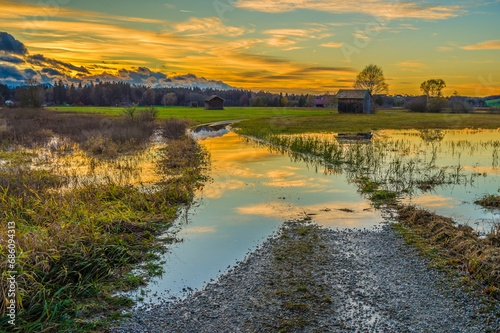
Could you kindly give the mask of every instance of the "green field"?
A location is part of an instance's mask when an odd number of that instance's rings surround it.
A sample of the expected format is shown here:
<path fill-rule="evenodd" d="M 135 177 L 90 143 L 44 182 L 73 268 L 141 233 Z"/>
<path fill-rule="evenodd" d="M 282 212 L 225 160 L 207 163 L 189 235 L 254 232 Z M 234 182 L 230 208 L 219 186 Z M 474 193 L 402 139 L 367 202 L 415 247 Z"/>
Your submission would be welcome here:
<path fill-rule="evenodd" d="M 248 107 L 227 107 L 223 110 L 212 110 L 208 111 L 203 108 L 173 107 L 156 107 L 159 113 L 159 118 L 184 118 L 191 119 L 200 124 L 219 121 L 230 120 L 258 118 L 265 117 L 285 117 L 311 115 L 324 115 L 335 111 L 327 109 L 288 108 L 270 108 Z M 123 113 L 124 108 L 116 107 L 51 107 L 50 110 L 69 111 L 100 113 L 114 115 L 119 115 Z M 145 108 L 138 107 L 137 111 Z"/>
<path fill-rule="evenodd" d="M 470 128 L 475 129 L 479 128 L 484 129 L 495 129 L 500 128 L 500 115 L 494 114 L 447 114 L 425 113 L 413 113 L 402 111 L 395 111 L 383 110 L 373 114 L 339 114 L 315 115 L 281 118 L 264 118 L 252 119 L 238 123 L 239 132 L 243 134 L 253 135 L 264 131 L 277 134 L 282 133 L 290 134 L 312 132 L 363 132 L 387 129 L 462 129 Z"/>
<path fill-rule="evenodd" d="M 244 132 L 249 133 L 266 129 L 273 132 L 288 133 L 321 132 L 362 132 L 386 129 L 453 129 L 476 128 L 492 129 L 500 128 L 500 115 L 482 114 L 412 113 L 402 109 L 380 110 L 375 114 L 368 115 L 362 114 L 339 114 L 333 109 L 293 108 L 228 107 L 223 110 L 206 110 L 202 108 L 174 107 L 157 107 L 159 118 L 185 118 L 194 120 L 197 124 L 201 124 L 219 121 L 248 119 L 238 124 Z M 54 107 L 47 109 L 62 111 L 70 111 L 119 115 L 123 114 L 124 108 L 116 107 Z M 145 109 L 138 106 L 137 110 Z"/>
<path fill-rule="evenodd" d="M 500 107 L 500 99 L 496 99 L 494 100 L 490 100 L 486 101 L 486 104 L 491 107 Z"/>

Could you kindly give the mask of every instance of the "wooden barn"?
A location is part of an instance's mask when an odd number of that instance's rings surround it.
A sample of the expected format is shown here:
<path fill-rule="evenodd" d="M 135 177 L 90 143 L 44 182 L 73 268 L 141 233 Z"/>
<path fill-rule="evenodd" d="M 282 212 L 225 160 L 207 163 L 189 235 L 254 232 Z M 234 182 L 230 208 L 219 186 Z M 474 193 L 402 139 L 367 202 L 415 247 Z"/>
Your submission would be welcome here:
<path fill-rule="evenodd" d="M 205 100 L 205 109 L 208 110 L 223 110 L 224 108 L 224 99 L 216 95 L 214 95 Z"/>
<path fill-rule="evenodd" d="M 368 90 L 348 90 L 340 89 L 337 95 L 338 101 L 338 113 L 360 113 L 371 114 L 371 96 Z"/>
<path fill-rule="evenodd" d="M 189 107 L 192 108 L 198 108 L 198 106 L 199 106 L 197 101 L 192 101 L 189 103 Z"/>

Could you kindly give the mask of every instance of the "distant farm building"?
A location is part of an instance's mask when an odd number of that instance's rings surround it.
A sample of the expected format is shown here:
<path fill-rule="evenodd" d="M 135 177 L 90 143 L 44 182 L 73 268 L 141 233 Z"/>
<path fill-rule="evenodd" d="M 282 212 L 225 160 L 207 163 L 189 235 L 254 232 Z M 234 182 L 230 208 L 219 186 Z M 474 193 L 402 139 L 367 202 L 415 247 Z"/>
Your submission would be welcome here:
<path fill-rule="evenodd" d="M 325 107 L 325 103 L 323 98 L 319 98 L 321 99 L 316 99 L 314 100 L 314 104 L 316 108 L 321 107 L 321 108 Z"/>
<path fill-rule="evenodd" d="M 223 110 L 224 108 L 224 99 L 216 95 L 214 95 L 209 98 L 205 100 L 205 109 L 208 110 Z"/>
<path fill-rule="evenodd" d="M 199 106 L 197 101 L 192 101 L 189 103 L 189 107 L 192 108 L 198 108 L 198 106 Z"/>
<path fill-rule="evenodd" d="M 340 89 L 337 95 L 338 99 L 338 113 L 360 113 L 371 114 L 371 96 L 368 90 L 346 90 Z"/>

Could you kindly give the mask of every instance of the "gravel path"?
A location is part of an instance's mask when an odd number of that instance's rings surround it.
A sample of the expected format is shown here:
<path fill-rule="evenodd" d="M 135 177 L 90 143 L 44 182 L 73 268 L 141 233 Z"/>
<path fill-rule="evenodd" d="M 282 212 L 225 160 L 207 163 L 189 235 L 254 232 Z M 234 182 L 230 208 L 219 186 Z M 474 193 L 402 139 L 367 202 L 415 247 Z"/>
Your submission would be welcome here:
<path fill-rule="evenodd" d="M 225 274 L 216 282 L 178 302 L 160 304 L 148 310 L 136 310 L 130 319 L 119 327 L 112 329 L 113 333 L 134 332 L 352 332 L 500 332 L 500 321 L 478 296 L 467 294 L 456 286 L 456 282 L 443 273 L 429 267 L 429 261 L 419 255 L 388 227 L 383 227 L 378 230 L 345 230 L 337 231 L 321 228 L 305 222 L 288 222 L 276 237 L 271 238 L 259 249 L 252 253 L 236 267 Z"/>

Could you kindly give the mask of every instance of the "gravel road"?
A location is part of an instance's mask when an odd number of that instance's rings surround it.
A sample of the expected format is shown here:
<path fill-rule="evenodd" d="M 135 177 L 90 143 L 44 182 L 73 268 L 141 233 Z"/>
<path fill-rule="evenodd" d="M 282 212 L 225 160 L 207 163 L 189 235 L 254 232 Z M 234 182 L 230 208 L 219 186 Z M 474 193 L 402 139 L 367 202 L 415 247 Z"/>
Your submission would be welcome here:
<path fill-rule="evenodd" d="M 500 320 L 492 309 L 499 310 L 498 306 L 487 302 L 479 296 L 468 293 L 458 287 L 456 279 L 435 269 L 429 268 L 429 260 L 421 256 L 388 226 L 381 227 L 376 230 L 336 230 L 324 229 L 306 222 L 287 222 L 277 235 L 267 240 L 261 248 L 248 255 L 246 259 L 215 282 L 192 294 L 182 301 L 161 304 L 148 309 L 135 310 L 130 319 L 110 331 L 115 333 L 132 332 L 345 332 L 500 332 Z"/>

